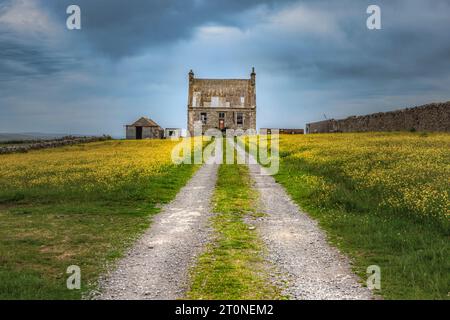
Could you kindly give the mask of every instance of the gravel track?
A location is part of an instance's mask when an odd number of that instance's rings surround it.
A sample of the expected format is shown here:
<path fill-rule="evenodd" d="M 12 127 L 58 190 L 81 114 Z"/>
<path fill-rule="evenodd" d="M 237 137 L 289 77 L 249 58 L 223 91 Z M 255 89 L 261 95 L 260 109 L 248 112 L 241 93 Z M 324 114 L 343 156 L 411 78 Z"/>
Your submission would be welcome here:
<path fill-rule="evenodd" d="M 360 284 L 356 275 L 352 273 L 348 259 L 335 248 L 330 246 L 323 231 L 319 227 L 316 221 L 303 212 L 299 208 L 291 199 L 282 186 L 275 182 L 273 177 L 264 173 L 264 169 L 253 160 L 249 162 L 250 174 L 260 195 L 260 208 L 265 215 L 254 222 L 259 233 L 267 248 L 267 259 L 278 271 L 274 278 L 276 283 L 284 282 L 288 283 L 283 293 L 292 299 L 305 299 L 309 300 L 322 299 L 336 300 L 347 299 L 373 299 L 370 290 Z M 241 156 L 246 152 L 237 145 L 237 149 Z"/>
<path fill-rule="evenodd" d="M 137 242 L 124 258 L 118 263 L 117 268 L 100 280 L 99 293 L 94 299 L 146 300 L 151 299 L 165 300 L 182 298 L 188 287 L 189 268 L 195 263 L 196 258 L 202 251 L 210 236 L 210 229 L 208 225 L 208 220 L 211 215 L 210 204 L 217 177 L 218 164 L 204 164 L 191 179 L 186 186 L 181 189 L 174 200 L 164 207 L 160 213 L 154 218 L 150 228 Z"/>
<path fill-rule="evenodd" d="M 211 198 L 217 179 L 218 165 L 209 161 L 200 168 L 186 186 L 182 188 L 174 200 L 164 207 L 154 219 L 151 226 L 119 263 L 116 268 L 100 280 L 99 292 L 94 299 L 163 299 L 182 299 L 189 285 L 189 270 L 212 236 L 208 221 L 211 216 Z M 287 283 L 283 288 L 283 293 L 292 299 L 373 299 L 370 290 L 361 286 L 356 276 L 351 272 L 349 260 L 336 249 L 329 245 L 325 235 L 316 222 L 298 208 L 281 185 L 275 182 L 273 177 L 264 173 L 264 169 L 253 160 L 249 162 L 250 174 L 260 195 L 260 208 L 265 215 L 250 222 L 255 225 L 267 248 L 266 258 L 269 264 L 269 270 L 275 270 L 272 275 L 274 283 Z M 237 150 L 241 156 L 245 156 L 245 151 L 237 145 Z"/>

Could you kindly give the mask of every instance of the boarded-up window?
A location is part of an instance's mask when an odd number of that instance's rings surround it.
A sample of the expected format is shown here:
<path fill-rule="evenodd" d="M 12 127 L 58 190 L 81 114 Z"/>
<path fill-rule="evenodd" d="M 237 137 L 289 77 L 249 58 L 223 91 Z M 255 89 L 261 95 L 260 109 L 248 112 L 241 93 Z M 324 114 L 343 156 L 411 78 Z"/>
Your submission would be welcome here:
<path fill-rule="evenodd" d="M 213 97 L 215 96 L 211 97 L 211 107 L 219 107 L 219 97 Z"/>
<path fill-rule="evenodd" d="M 240 97 L 240 102 L 241 106 L 244 106 L 245 101 L 245 97 L 243 96 Z"/>
<path fill-rule="evenodd" d="M 194 92 L 193 97 L 192 106 L 195 107 L 200 106 L 201 96 L 201 92 Z"/>

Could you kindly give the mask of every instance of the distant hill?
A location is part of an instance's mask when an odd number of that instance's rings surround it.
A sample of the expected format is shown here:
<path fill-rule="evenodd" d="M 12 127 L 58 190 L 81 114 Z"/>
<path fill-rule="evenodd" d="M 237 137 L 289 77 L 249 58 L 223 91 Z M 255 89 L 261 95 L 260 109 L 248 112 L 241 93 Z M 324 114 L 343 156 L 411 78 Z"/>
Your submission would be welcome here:
<path fill-rule="evenodd" d="M 29 132 L 24 133 L 0 133 L 0 142 L 3 141 L 3 142 L 10 141 L 17 141 L 38 140 L 48 140 L 52 139 L 59 138 L 69 135 L 67 134 L 57 134 L 45 133 L 31 132 Z M 83 135 L 71 134 L 71 136 L 81 136 Z"/>

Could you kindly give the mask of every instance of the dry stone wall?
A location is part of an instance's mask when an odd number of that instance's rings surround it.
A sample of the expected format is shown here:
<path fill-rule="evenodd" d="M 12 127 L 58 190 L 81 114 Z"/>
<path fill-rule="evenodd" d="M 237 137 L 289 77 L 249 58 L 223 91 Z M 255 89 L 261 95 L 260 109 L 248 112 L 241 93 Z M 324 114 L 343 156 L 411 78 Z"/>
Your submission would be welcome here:
<path fill-rule="evenodd" d="M 69 136 L 58 139 L 50 140 L 43 140 L 29 141 L 18 144 L 13 144 L 0 147 L 0 154 L 19 153 L 23 153 L 27 152 L 31 150 L 35 150 L 49 148 L 53 148 L 84 143 L 103 141 L 112 139 L 108 136 L 96 137 L 73 137 Z"/>
<path fill-rule="evenodd" d="M 390 131 L 427 131 L 450 132 L 450 101 L 443 103 L 434 103 L 421 106 L 388 112 L 377 113 L 363 116 L 354 116 L 339 120 L 332 119 L 318 122 L 310 123 L 306 124 L 306 133 L 346 132 Z"/>

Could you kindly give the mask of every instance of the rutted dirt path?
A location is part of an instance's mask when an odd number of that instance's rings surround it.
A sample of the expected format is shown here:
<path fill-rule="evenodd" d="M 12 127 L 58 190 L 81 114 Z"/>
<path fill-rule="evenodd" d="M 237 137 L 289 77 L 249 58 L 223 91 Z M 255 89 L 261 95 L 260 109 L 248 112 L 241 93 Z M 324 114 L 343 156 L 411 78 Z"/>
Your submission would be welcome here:
<path fill-rule="evenodd" d="M 209 237 L 208 219 L 211 215 L 210 210 L 210 204 L 212 193 L 216 184 L 218 165 L 214 164 L 204 164 L 191 179 L 186 186 L 182 188 L 174 200 L 164 207 L 160 213 L 156 215 L 149 229 L 119 263 L 116 269 L 100 281 L 100 293 L 95 299 L 161 299 L 161 300 L 182 298 L 188 287 L 189 268 L 195 263 L 195 259 L 208 241 Z"/>
<path fill-rule="evenodd" d="M 276 267 L 281 274 L 277 280 L 284 280 L 288 283 L 283 293 L 294 299 L 372 299 L 370 290 L 361 286 L 356 276 L 352 273 L 348 259 L 327 243 L 325 235 L 316 222 L 303 212 L 297 206 L 291 199 L 282 186 L 275 182 L 274 178 L 270 175 L 260 174 L 265 171 L 261 166 L 250 161 L 249 167 L 251 176 L 255 182 L 255 186 L 260 194 L 260 207 L 265 216 L 258 218 L 255 223 L 261 237 L 268 249 L 267 259 Z M 245 151 L 237 145 L 237 149 L 241 156 L 245 155 Z"/>

